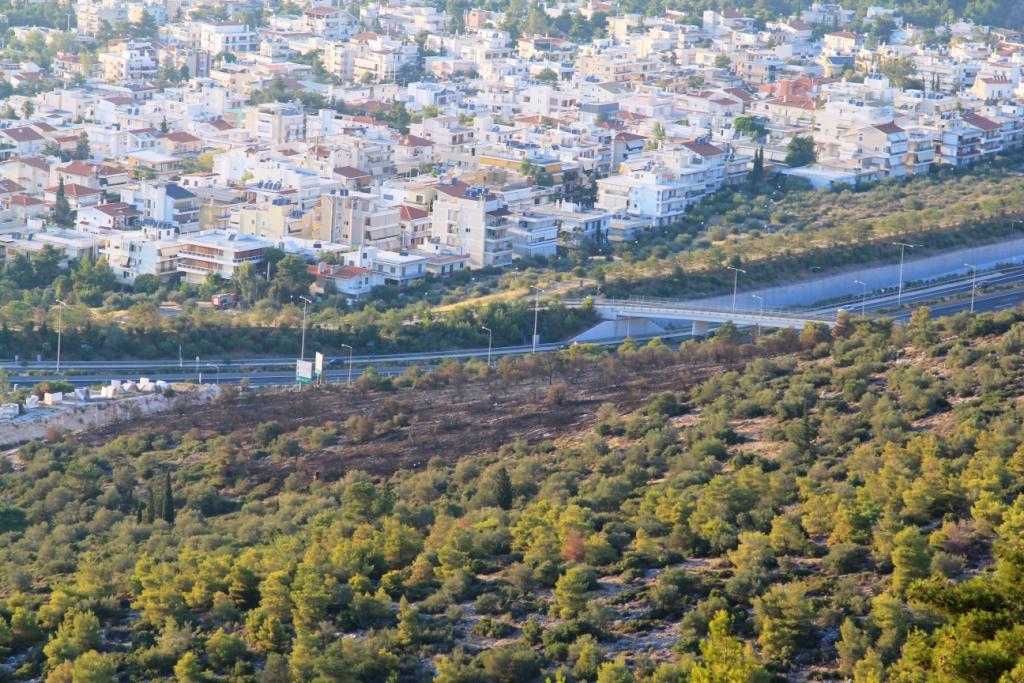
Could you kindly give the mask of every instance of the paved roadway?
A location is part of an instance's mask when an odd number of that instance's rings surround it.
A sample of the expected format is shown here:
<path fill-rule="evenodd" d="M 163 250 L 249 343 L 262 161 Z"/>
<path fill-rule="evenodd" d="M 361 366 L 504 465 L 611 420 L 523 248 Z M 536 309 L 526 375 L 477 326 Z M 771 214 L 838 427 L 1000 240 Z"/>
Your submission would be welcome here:
<path fill-rule="evenodd" d="M 61 361 L 62 371 L 76 373 L 56 375 L 54 361 L 32 362 L 0 360 L 0 367 L 6 371 L 12 383 L 35 383 L 50 379 L 62 379 L 79 386 L 106 384 L 110 379 L 145 376 L 172 381 L 193 381 L 196 377 L 195 360 L 166 360 L 82 361 Z M 896 311 L 896 290 L 869 294 L 864 300 L 864 310 L 873 313 L 885 312 L 901 322 L 907 320 L 916 305 L 930 302 L 933 316 L 951 315 L 970 308 L 971 276 L 905 289 L 902 295 L 903 310 Z M 216 381 L 216 365 L 220 365 L 220 382 L 236 383 L 245 377 L 254 386 L 294 383 L 294 357 L 232 359 L 225 363 L 216 358 L 200 359 L 199 368 L 206 381 Z M 1010 267 L 978 274 L 975 310 L 981 312 L 1000 310 L 1016 306 L 1024 302 L 1024 286 L 1013 287 L 1024 281 L 1024 267 Z M 488 353 L 486 348 L 433 352 L 352 356 L 353 380 L 361 375 L 364 367 L 372 365 L 384 374 L 397 375 L 411 365 L 429 366 L 445 359 L 485 359 Z M 832 316 L 841 308 L 856 314 L 860 312 L 861 297 L 851 298 L 805 309 L 808 314 Z M 329 357 L 328 380 L 344 382 L 348 375 L 348 355 Z M 492 348 L 491 353 L 493 360 L 508 355 L 523 355 L 531 352 L 531 345 Z M 565 346 L 564 342 L 538 344 L 537 351 L 553 351 Z M 681 332 L 662 337 L 688 336 L 688 332 Z M 998 291 L 984 291 L 994 287 L 1012 287 Z M 607 345 L 617 345 L 621 340 L 608 340 Z M 941 301 L 951 297 L 961 297 L 950 301 Z"/>

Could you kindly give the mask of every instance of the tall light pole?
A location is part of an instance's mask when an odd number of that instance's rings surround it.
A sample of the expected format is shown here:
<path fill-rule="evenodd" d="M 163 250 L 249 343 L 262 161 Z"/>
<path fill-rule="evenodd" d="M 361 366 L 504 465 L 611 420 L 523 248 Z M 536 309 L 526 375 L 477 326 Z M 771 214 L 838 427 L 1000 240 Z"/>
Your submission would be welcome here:
<path fill-rule="evenodd" d="M 901 247 L 901 251 L 899 271 L 898 296 L 898 300 L 897 301 L 898 307 L 902 305 L 901 301 L 902 297 L 903 281 L 903 272 L 905 252 L 906 248 L 914 248 L 921 245 L 898 242 L 896 242 L 892 245 Z"/>
<path fill-rule="evenodd" d="M 487 363 L 487 367 L 490 368 L 491 366 L 491 358 L 492 344 L 493 334 L 492 329 L 486 326 L 482 326 L 482 329 L 488 332 L 488 340 Z"/>
<path fill-rule="evenodd" d="M 205 365 L 208 367 L 214 367 L 216 371 L 216 383 L 219 387 L 220 379 L 220 364 L 208 363 Z"/>
<path fill-rule="evenodd" d="M 531 285 L 531 288 L 535 290 L 535 311 L 531 354 L 535 354 L 537 345 L 538 331 L 539 298 L 539 294 L 545 291 L 535 285 Z"/>
<path fill-rule="evenodd" d="M 351 385 L 352 377 L 352 365 L 353 349 L 350 345 L 346 344 L 339 345 L 344 348 L 348 348 L 349 352 L 348 365 L 348 373 L 347 384 Z"/>
<path fill-rule="evenodd" d="M 301 337 L 300 356 L 300 360 L 304 360 L 304 353 L 306 333 L 306 321 L 307 305 L 312 303 L 308 298 L 302 296 L 298 297 L 303 301 L 303 309 L 302 328 Z"/>
<path fill-rule="evenodd" d="M 762 296 L 755 294 L 751 294 L 751 297 L 759 301 L 759 316 L 763 316 L 764 300 Z M 757 337 L 759 338 L 761 335 L 761 322 L 759 319 L 757 326 Z"/>
<path fill-rule="evenodd" d="M 738 282 L 738 275 L 742 273 L 746 274 L 746 271 L 742 269 L 733 267 L 730 266 L 726 269 L 734 271 L 734 288 L 732 300 L 732 310 L 735 311 L 736 309 L 736 305 Z"/>
<path fill-rule="evenodd" d="M 860 280 L 855 280 L 854 283 L 861 285 L 862 289 L 861 304 L 861 313 L 862 317 L 865 317 L 866 286 L 867 287 L 866 283 Z"/>
<path fill-rule="evenodd" d="M 62 316 L 63 310 L 66 304 L 65 302 L 59 299 L 55 299 L 55 302 L 59 305 L 58 312 L 58 334 L 56 356 L 56 373 L 60 375 L 62 334 Z"/>
<path fill-rule="evenodd" d="M 971 296 L 970 311 L 973 315 L 975 308 L 976 282 L 977 270 L 977 266 L 972 264 L 964 263 L 964 266 L 972 269 L 972 279 Z"/>

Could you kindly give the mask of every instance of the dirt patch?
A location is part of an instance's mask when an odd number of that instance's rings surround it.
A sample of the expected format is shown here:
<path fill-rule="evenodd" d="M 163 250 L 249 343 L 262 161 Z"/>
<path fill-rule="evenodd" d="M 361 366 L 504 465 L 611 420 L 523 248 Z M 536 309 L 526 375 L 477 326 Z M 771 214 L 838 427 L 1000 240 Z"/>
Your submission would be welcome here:
<path fill-rule="evenodd" d="M 613 378 L 600 363 L 572 377 L 563 400 L 555 406 L 544 399 L 550 384 L 562 381 L 559 376 L 510 380 L 499 377 L 471 381 L 459 386 L 395 391 L 363 391 L 342 386 L 321 389 L 249 390 L 208 405 L 147 416 L 84 433 L 79 438 L 86 443 L 102 443 L 121 435 L 144 430 L 181 434 L 194 429 L 210 435 L 249 431 L 261 422 L 276 421 L 289 431 L 305 425 L 319 426 L 328 421 L 343 423 L 352 415 L 371 416 L 396 398 L 402 401 L 410 422 L 366 443 L 342 442 L 300 457 L 298 461 L 265 461 L 260 477 L 275 479 L 297 469 L 331 480 L 354 468 L 382 475 L 398 470 L 423 467 L 434 457 L 450 462 L 466 456 L 491 452 L 512 441 L 524 439 L 530 442 L 569 437 L 591 427 L 596 421 L 595 413 L 602 403 L 613 403 L 623 413 L 636 409 L 651 393 L 668 390 L 681 390 L 725 369 L 721 364 L 696 365 L 691 362 L 651 367 L 628 367 Z"/>

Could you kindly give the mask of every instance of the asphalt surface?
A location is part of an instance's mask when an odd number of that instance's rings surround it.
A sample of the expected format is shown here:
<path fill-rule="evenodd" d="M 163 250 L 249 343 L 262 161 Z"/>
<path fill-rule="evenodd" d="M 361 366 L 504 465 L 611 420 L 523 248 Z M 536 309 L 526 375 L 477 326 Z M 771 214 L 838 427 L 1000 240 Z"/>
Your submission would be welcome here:
<path fill-rule="evenodd" d="M 106 385 L 110 380 L 146 376 L 171 382 L 196 381 L 201 372 L 204 382 L 238 383 L 245 378 L 253 387 L 295 383 L 294 357 L 265 357 L 260 358 L 210 359 L 189 359 L 96 361 L 67 360 L 61 362 L 61 374 L 56 374 L 56 362 L 0 360 L 0 367 L 6 371 L 11 384 L 32 384 L 48 380 L 63 380 L 78 386 Z M 929 304 L 933 316 L 951 315 L 969 309 L 972 277 L 968 275 L 919 286 L 905 288 L 900 297 L 895 289 L 859 296 L 812 306 L 801 311 L 828 318 L 843 309 L 857 315 L 863 309 L 866 313 L 905 322 L 918 305 Z M 505 347 L 468 349 L 403 354 L 353 355 L 351 376 L 354 382 L 370 364 L 381 374 L 398 375 L 411 366 L 428 367 L 446 359 L 486 359 L 489 354 L 493 362 L 507 355 L 524 355 L 533 352 L 531 344 Z M 1017 266 L 978 273 L 974 311 L 987 312 L 1014 307 L 1024 302 L 1024 267 Z M 329 382 L 346 382 L 349 375 L 349 355 L 328 357 L 325 374 Z M 566 342 L 538 344 L 537 351 L 546 352 L 566 348 Z M 689 333 L 680 331 L 663 337 L 686 337 Z M 604 345 L 617 345 L 622 339 L 607 340 Z"/>

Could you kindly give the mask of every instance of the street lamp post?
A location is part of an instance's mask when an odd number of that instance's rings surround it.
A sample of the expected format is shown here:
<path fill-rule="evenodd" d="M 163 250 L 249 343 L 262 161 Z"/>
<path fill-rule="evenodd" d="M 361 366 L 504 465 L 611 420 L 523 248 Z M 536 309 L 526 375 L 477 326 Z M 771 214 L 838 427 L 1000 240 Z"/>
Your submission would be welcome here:
<path fill-rule="evenodd" d="M 762 296 L 755 294 L 751 294 L 751 297 L 759 301 L 759 316 L 763 317 L 764 300 Z M 759 319 L 757 326 L 757 337 L 759 338 L 761 335 L 761 322 Z"/>
<path fill-rule="evenodd" d="M 352 359 L 353 349 L 350 345 L 346 344 L 341 344 L 341 347 L 348 348 L 349 352 L 348 367 L 348 373 L 347 384 L 351 385 L 352 377 Z"/>
<path fill-rule="evenodd" d="M 220 379 L 220 364 L 208 363 L 205 365 L 208 367 L 214 367 L 216 371 L 216 383 L 219 387 Z"/>
<path fill-rule="evenodd" d="M 200 356 L 197 355 L 195 358 L 195 369 L 197 377 L 198 378 L 200 378 L 200 372 L 199 368 L 200 360 Z"/>
<path fill-rule="evenodd" d="M 312 303 L 308 298 L 301 296 L 299 297 L 303 302 L 303 311 L 302 326 L 300 352 L 300 360 L 304 360 L 304 354 L 306 331 L 306 319 L 307 305 Z"/>
<path fill-rule="evenodd" d="M 970 311 L 973 315 L 975 308 L 976 282 L 977 278 L 977 266 L 967 263 L 963 263 L 965 267 L 971 268 L 972 272 L 972 281 L 971 294 Z"/>
<path fill-rule="evenodd" d="M 531 288 L 535 290 L 535 312 L 533 329 L 532 348 L 531 355 L 536 353 L 538 334 L 539 294 L 545 291 L 535 285 L 531 285 Z"/>
<path fill-rule="evenodd" d="M 903 283 L 903 274 L 905 251 L 906 248 L 914 248 L 921 245 L 898 242 L 896 242 L 892 245 L 901 247 L 901 251 L 899 271 L 898 293 L 897 306 L 901 306 Z"/>
<path fill-rule="evenodd" d="M 866 283 L 860 280 L 855 280 L 854 283 L 861 285 L 862 289 L 861 304 L 861 313 L 862 317 L 865 317 L 866 286 L 867 287 Z"/>
<path fill-rule="evenodd" d="M 62 335 L 62 314 L 66 303 L 59 299 L 55 299 L 56 303 L 59 305 L 58 314 L 58 334 L 56 354 L 56 373 L 60 375 Z"/>
<path fill-rule="evenodd" d="M 491 366 L 491 360 L 492 344 L 493 334 L 492 329 L 486 326 L 482 326 L 482 329 L 488 332 L 488 340 L 487 363 L 487 367 L 490 368 Z"/>
<path fill-rule="evenodd" d="M 738 282 L 738 275 L 742 273 L 746 274 L 746 271 L 742 269 L 729 266 L 727 269 L 734 271 L 734 288 L 732 300 L 732 310 L 735 311 L 736 309 L 736 305 Z"/>

